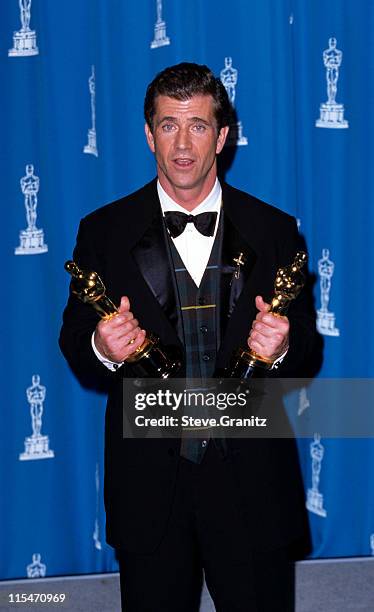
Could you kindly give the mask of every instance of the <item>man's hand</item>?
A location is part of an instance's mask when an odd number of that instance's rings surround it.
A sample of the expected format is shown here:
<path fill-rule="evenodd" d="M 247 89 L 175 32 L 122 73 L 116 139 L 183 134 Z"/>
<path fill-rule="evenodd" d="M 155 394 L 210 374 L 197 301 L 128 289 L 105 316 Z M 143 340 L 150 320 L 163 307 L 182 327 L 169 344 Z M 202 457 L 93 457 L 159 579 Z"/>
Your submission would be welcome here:
<path fill-rule="evenodd" d="M 287 350 L 289 338 L 289 322 L 287 317 L 283 316 L 277 316 L 268 312 L 270 308 L 269 304 L 265 303 L 261 296 L 256 296 L 256 306 L 259 311 L 253 324 L 248 340 L 248 344 L 249 348 L 261 356 L 271 360 L 275 360 Z"/>
<path fill-rule="evenodd" d="M 113 362 L 121 363 L 127 359 L 144 341 L 146 332 L 140 328 L 138 322 L 130 311 L 130 303 L 128 298 L 125 296 L 121 298 L 119 310 L 119 314 L 108 320 L 101 320 L 96 327 L 94 338 L 95 346 L 102 356 Z"/>

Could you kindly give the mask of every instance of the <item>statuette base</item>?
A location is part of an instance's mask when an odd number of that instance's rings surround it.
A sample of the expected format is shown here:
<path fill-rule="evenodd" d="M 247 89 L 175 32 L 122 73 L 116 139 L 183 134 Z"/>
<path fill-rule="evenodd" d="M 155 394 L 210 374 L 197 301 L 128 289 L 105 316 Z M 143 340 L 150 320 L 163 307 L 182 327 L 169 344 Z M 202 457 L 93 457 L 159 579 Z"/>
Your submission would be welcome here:
<path fill-rule="evenodd" d="M 98 157 L 98 153 L 96 141 L 96 131 L 92 129 L 89 129 L 88 134 L 88 144 L 83 148 L 84 153 L 92 154 L 97 157 Z"/>
<path fill-rule="evenodd" d="M 166 22 L 162 21 L 155 24 L 154 36 L 154 40 L 152 41 L 150 45 L 151 49 L 157 48 L 163 46 L 169 45 L 170 43 L 170 39 L 166 35 Z"/>
<path fill-rule="evenodd" d="M 54 457 L 54 451 L 49 449 L 49 440 L 48 436 L 38 435 L 32 436 L 34 435 L 25 438 L 25 452 L 20 454 L 19 457 L 20 460 L 32 460 L 52 458 Z"/>
<path fill-rule="evenodd" d="M 327 311 L 320 310 L 317 311 L 317 328 L 318 332 L 324 335 L 331 336 L 335 337 L 340 335 L 339 329 L 335 327 L 335 314 Z"/>
<path fill-rule="evenodd" d="M 322 517 L 326 517 L 327 513 L 323 506 L 323 496 L 320 492 L 313 489 L 308 489 L 307 494 L 306 508 L 310 511 Z"/>
<path fill-rule="evenodd" d="M 44 242 L 44 233 L 42 229 L 38 229 L 30 230 L 27 229 L 20 232 L 20 246 L 15 248 L 15 255 L 28 255 L 39 254 L 48 252 L 48 246 Z"/>
<path fill-rule="evenodd" d="M 36 31 L 21 31 L 23 30 L 14 32 L 13 37 L 13 48 L 8 51 L 8 57 L 27 56 L 33 56 L 39 54 L 39 50 L 36 43 Z"/>
<path fill-rule="evenodd" d="M 316 127 L 325 128 L 343 129 L 349 127 L 348 121 L 344 119 L 344 105 L 335 103 L 327 103 L 329 102 L 321 104 L 320 109 L 320 118 L 316 122 Z"/>

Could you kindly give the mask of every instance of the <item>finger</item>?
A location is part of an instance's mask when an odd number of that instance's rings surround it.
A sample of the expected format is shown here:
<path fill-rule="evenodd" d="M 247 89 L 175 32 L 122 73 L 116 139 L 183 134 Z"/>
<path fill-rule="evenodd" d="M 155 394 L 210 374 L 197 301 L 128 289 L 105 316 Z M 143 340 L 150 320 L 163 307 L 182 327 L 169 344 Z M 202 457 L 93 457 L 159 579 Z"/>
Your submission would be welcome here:
<path fill-rule="evenodd" d="M 123 338 L 128 335 L 132 333 L 135 329 L 135 328 L 139 327 L 139 323 L 137 319 L 134 318 L 124 323 L 123 324 L 120 328 L 116 330 L 116 337 L 121 338 Z"/>
<path fill-rule="evenodd" d="M 109 335 L 113 332 L 120 329 L 129 322 L 134 319 L 134 315 L 130 312 L 124 312 L 119 314 L 108 320 L 102 320 L 99 324 L 101 330 L 104 334 Z"/>
<path fill-rule="evenodd" d="M 130 310 L 130 302 L 127 296 L 122 296 L 119 308 L 119 312 L 125 312 Z"/>
<path fill-rule="evenodd" d="M 125 360 L 133 354 L 143 343 L 145 339 L 146 334 L 144 330 L 139 330 L 139 332 L 133 342 L 130 339 L 130 343 L 127 346 L 124 352 L 124 357 L 123 359 Z"/>
<path fill-rule="evenodd" d="M 249 337 L 248 340 L 248 345 L 251 350 L 256 352 L 257 354 L 261 355 L 264 353 L 265 349 L 264 345 L 259 342 L 251 337 Z"/>
<path fill-rule="evenodd" d="M 268 340 L 267 339 L 266 337 L 262 335 L 254 329 L 252 328 L 249 335 L 248 340 L 248 345 L 255 342 L 261 344 L 261 345 Z"/>
<path fill-rule="evenodd" d="M 128 332 L 119 339 L 121 343 L 121 344 L 124 348 L 132 341 L 137 337 L 141 330 L 142 329 L 138 326 L 135 327 L 130 329 L 129 328 Z"/>
<path fill-rule="evenodd" d="M 248 346 L 255 351 L 267 358 L 274 358 L 280 355 L 288 346 L 288 335 L 278 334 L 280 333 L 274 333 L 269 336 L 263 335 L 253 329 L 248 340 Z"/>
<path fill-rule="evenodd" d="M 256 296 L 255 300 L 256 308 L 261 312 L 268 312 L 270 308 L 270 304 L 266 303 L 263 299 L 262 296 Z"/>
<path fill-rule="evenodd" d="M 259 355 L 263 357 L 268 359 L 272 359 L 277 353 L 273 346 L 268 344 L 265 341 L 264 343 L 253 338 L 249 338 L 248 345 L 251 350 L 255 352 Z"/>
<path fill-rule="evenodd" d="M 138 333 L 134 330 L 140 330 L 136 320 L 132 321 L 122 328 L 114 330 L 104 338 L 107 346 L 111 349 L 117 350 L 121 350 L 126 347 L 129 341 Z"/>
<path fill-rule="evenodd" d="M 266 324 L 256 321 L 255 321 L 252 328 L 255 335 L 264 338 L 272 338 L 274 335 L 275 329 L 272 327 Z"/>
<path fill-rule="evenodd" d="M 275 334 L 279 334 L 282 336 L 286 336 L 289 332 L 289 323 L 287 318 L 281 319 L 278 317 L 274 317 L 270 315 L 264 315 L 263 317 L 255 320 L 252 325 L 252 329 L 268 337 L 269 337 Z"/>
<path fill-rule="evenodd" d="M 107 356 L 116 354 L 117 356 L 119 351 L 121 353 L 127 344 L 128 340 L 134 335 L 133 331 L 137 326 L 137 321 L 133 320 L 125 326 L 124 332 L 122 327 L 113 328 L 107 329 L 105 326 L 100 328 L 98 324 L 95 334 L 95 343 L 101 353 Z M 129 338 L 129 334 L 133 335 Z M 116 357 L 115 361 L 118 361 Z"/>
<path fill-rule="evenodd" d="M 289 322 L 286 316 L 275 315 L 271 313 L 264 312 L 260 312 L 256 317 L 255 322 L 266 325 L 274 330 L 278 330 L 282 333 L 287 333 L 289 329 Z"/>
<path fill-rule="evenodd" d="M 123 337 L 119 338 L 113 338 L 109 340 L 106 344 L 106 354 L 114 361 L 123 361 L 130 351 L 132 351 L 131 347 L 134 346 L 140 332 L 142 330 L 138 327 L 127 335 Z"/>

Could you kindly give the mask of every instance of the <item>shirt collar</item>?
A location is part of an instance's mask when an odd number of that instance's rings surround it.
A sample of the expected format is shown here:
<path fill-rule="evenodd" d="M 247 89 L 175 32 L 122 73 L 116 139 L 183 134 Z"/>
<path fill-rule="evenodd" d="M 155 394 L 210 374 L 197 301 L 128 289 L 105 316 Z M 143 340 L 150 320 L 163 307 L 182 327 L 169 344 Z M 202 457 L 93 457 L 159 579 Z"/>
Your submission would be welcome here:
<path fill-rule="evenodd" d="M 205 212 L 220 212 L 222 196 L 222 189 L 217 177 L 215 183 L 211 191 L 203 201 L 194 209 L 190 213 L 171 198 L 165 191 L 158 180 L 157 183 L 157 190 L 163 214 L 168 211 L 176 211 L 183 212 L 186 214 L 196 215 Z"/>

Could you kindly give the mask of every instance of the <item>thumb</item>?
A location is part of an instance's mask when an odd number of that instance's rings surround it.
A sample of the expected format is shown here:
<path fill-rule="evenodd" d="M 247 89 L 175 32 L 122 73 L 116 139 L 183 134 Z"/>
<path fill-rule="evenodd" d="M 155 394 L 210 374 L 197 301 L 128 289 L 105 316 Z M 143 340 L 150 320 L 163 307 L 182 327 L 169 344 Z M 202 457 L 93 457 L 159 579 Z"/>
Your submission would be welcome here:
<path fill-rule="evenodd" d="M 262 296 L 256 296 L 255 300 L 256 308 L 261 312 L 268 312 L 270 308 L 270 305 L 263 300 Z"/>
<path fill-rule="evenodd" d="M 120 313 L 127 312 L 130 310 L 130 304 L 129 300 L 127 296 L 122 296 L 119 308 L 119 311 Z"/>

